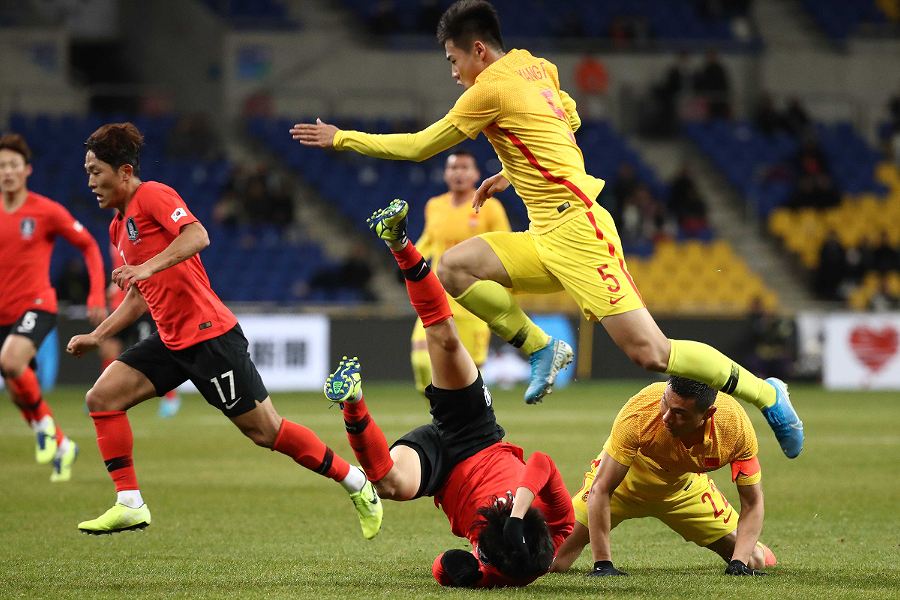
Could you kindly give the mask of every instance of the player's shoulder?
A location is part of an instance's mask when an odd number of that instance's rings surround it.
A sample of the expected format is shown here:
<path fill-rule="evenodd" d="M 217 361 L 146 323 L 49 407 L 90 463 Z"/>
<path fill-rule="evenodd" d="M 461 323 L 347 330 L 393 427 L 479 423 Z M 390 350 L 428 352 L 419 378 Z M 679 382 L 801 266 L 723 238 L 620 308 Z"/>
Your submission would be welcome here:
<path fill-rule="evenodd" d="M 44 195 L 43 195 L 30 190 L 28 192 L 27 200 L 32 210 L 47 212 L 49 211 L 66 210 L 62 204 Z"/>
<path fill-rule="evenodd" d="M 746 434 L 755 435 L 755 431 L 748 415 L 741 403 L 731 396 L 719 391 L 714 404 L 716 408 L 713 421 L 715 428 L 730 437 L 740 433 L 746 435 Z"/>
<path fill-rule="evenodd" d="M 151 196 L 157 196 L 162 195 L 180 197 L 180 196 L 175 189 L 161 182 L 153 181 L 143 181 L 136 195 L 143 197 Z"/>
<path fill-rule="evenodd" d="M 426 210 L 432 209 L 439 208 L 445 205 L 449 204 L 450 193 L 446 192 L 441 194 L 434 196 L 430 198 L 426 201 L 425 206 Z"/>

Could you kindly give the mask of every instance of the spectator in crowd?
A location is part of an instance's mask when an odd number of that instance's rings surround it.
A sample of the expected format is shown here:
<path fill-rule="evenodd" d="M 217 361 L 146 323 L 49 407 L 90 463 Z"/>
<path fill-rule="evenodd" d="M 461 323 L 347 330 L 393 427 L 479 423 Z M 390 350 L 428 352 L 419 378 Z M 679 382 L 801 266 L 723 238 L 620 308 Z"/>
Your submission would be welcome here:
<path fill-rule="evenodd" d="M 253 224 L 258 225 L 267 224 L 276 225 L 282 228 L 290 227 L 294 221 L 293 189 L 288 179 L 265 164 L 261 164 L 249 169 L 240 165 L 235 166 L 231 172 L 222 197 L 213 209 L 213 216 L 217 223 L 231 226 Z"/>
<path fill-rule="evenodd" d="M 368 20 L 368 26 L 370 33 L 377 35 L 384 35 L 396 32 L 398 19 L 397 9 L 393 0 L 378 0 L 372 13 Z"/>
<path fill-rule="evenodd" d="M 694 74 L 694 89 L 698 95 L 705 103 L 708 117 L 714 119 L 726 119 L 731 117 L 730 97 L 731 87 L 729 76 L 715 49 L 709 49 L 706 55 L 706 63 Z"/>
<path fill-rule="evenodd" d="M 794 193 L 788 205 L 793 208 L 809 207 L 814 208 L 826 208 L 836 206 L 841 202 L 841 193 L 837 188 L 831 175 L 830 168 L 823 152 L 814 138 L 806 138 L 793 161 L 793 166 L 796 176 Z"/>
<path fill-rule="evenodd" d="M 579 98 L 578 110 L 583 119 L 600 116 L 604 113 L 604 99 L 606 95 L 609 83 L 609 75 L 604 63 L 591 54 L 585 54 L 576 66 L 575 71 L 575 80 Z"/>
<path fill-rule="evenodd" d="M 839 289 L 848 275 L 848 268 L 847 255 L 835 232 L 830 231 L 820 250 L 819 263 L 815 275 L 814 287 L 817 294 L 824 299 L 839 299 Z"/>
<path fill-rule="evenodd" d="M 798 97 L 791 97 L 789 100 L 783 116 L 783 124 L 786 131 L 799 139 L 808 138 L 812 133 L 812 121 L 805 107 Z"/>
<path fill-rule="evenodd" d="M 792 367 L 795 360 L 796 336 L 795 324 L 792 319 L 782 317 L 768 310 L 761 299 L 757 297 L 753 300 L 749 315 L 751 330 L 749 342 L 750 354 L 746 361 L 751 371 L 757 373 L 772 373 L 774 377 L 789 378 L 792 374 Z"/>
<path fill-rule="evenodd" d="M 614 17 L 610 25 L 609 36 L 614 48 L 619 49 L 627 49 L 646 44 L 650 37 L 650 27 L 646 17 L 642 15 L 631 15 L 621 14 Z"/>
<path fill-rule="evenodd" d="M 888 141 L 889 147 L 889 152 L 892 153 L 894 163 L 900 170 L 900 92 L 891 97 L 888 103 L 889 123 Z"/>
<path fill-rule="evenodd" d="M 691 76 L 689 68 L 689 55 L 685 52 L 679 52 L 673 63 L 669 65 L 660 81 L 651 88 L 649 114 L 645 117 L 644 132 L 650 135 L 664 137 L 671 136 L 677 133 L 680 120 L 679 111 L 679 102 L 681 95 L 689 90 L 691 82 Z"/>
<path fill-rule="evenodd" d="M 900 272 L 900 250 L 891 243 L 890 237 L 886 231 L 882 231 L 877 243 L 872 250 L 871 261 L 871 265 L 872 269 L 883 275 L 893 272 Z"/>
<path fill-rule="evenodd" d="M 785 124 L 782 116 L 777 109 L 775 102 L 771 94 L 767 92 L 763 92 L 758 99 L 755 110 L 754 118 L 754 122 L 757 128 L 763 133 L 767 135 L 772 135 L 783 129 Z"/>
<path fill-rule="evenodd" d="M 215 160 L 221 157 L 222 151 L 220 140 L 205 115 L 201 113 L 195 113 L 180 117 L 169 134 L 167 142 L 167 153 L 173 158 L 193 159 L 207 161 Z"/>
<path fill-rule="evenodd" d="M 697 236 L 708 230 L 707 207 L 700 194 L 688 165 L 684 165 L 670 184 L 668 207 L 675 218 L 681 231 L 688 236 Z"/>
<path fill-rule="evenodd" d="M 638 245 L 655 242 L 674 237 L 677 232 L 675 225 L 668 219 L 665 208 L 652 194 L 649 188 L 643 184 L 639 184 L 632 194 L 628 196 L 622 206 L 621 226 L 619 232 L 624 245 Z"/>
<path fill-rule="evenodd" d="M 352 290 L 357 291 L 362 299 L 368 302 L 377 300 L 377 296 L 371 290 L 371 281 L 374 274 L 368 259 L 371 253 L 366 245 L 360 242 L 355 242 L 348 254 L 339 264 L 321 269 L 314 274 L 310 281 L 310 287 L 332 292 L 339 290 Z"/>
<path fill-rule="evenodd" d="M 878 312 L 894 311 L 900 309 L 900 297 L 891 289 L 889 281 L 887 277 L 881 277 L 879 281 L 879 286 L 875 293 L 871 296 L 867 305 L 867 309 L 871 311 Z"/>
<path fill-rule="evenodd" d="M 637 177 L 634 166 L 630 163 L 626 162 L 621 162 L 617 170 L 611 188 L 611 194 L 601 194 L 599 198 L 603 206 L 609 211 L 613 218 L 615 223 L 620 223 L 622 219 L 622 211 L 626 202 L 636 190 L 640 183 Z"/>

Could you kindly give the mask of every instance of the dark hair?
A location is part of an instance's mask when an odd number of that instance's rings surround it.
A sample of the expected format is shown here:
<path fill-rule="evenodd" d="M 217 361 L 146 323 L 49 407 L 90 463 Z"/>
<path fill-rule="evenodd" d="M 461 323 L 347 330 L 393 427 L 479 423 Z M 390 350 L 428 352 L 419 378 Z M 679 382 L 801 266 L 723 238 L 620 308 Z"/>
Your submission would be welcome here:
<path fill-rule="evenodd" d="M 503 532 L 505 523 L 509 519 L 512 509 L 511 498 L 505 502 L 494 501 L 490 506 L 479 509 L 478 513 L 482 518 L 474 525 L 480 528 L 478 539 L 478 551 L 482 561 L 494 567 L 504 575 L 516 579 L 533 579 L 546 573 L 551 565 L 555 552 L 548 526 L 541 511 L 535 508 L 530 508 L 523 518 L 524 536 L 529 553 L 524 554 L 507 542 Z"/>
<path fill-rule="evenodd" d="M 26 164 L 30 164 L 32 159 L 32 153 L 25 139 L 22 135 L 15 133 L 8 133 L 0 137 L 0 150 L 5 149 L 18 153 L 22 155 Z"/>
<path fill-rule="evenodd" d="M 476 167 L 478 166 L 477 160 L 474 154 L 468 150 L 462 149 L 457 149 L 459 150 L 454 150 L 448 153 L 447 157 L 457 156 L 458 157 L 466 157 L 471 158 Z"/>
<path fill-rule="evenodd" d="M 504 50 L 498 14 L 496 10 L 489 2 L 482 0 L 458 0 L 446 10 L 440 19 L 437 29 L 437 39 L 442 46 L 448 41 L 453 41 L 454 45 L 466 50 L 470 49 L 475 40 L 479 40 L 499 50 Z"/>
<path fill-rule="evenodd" d="M 101 126 L 86 140 L 85 145 L 88 151 L 92 151 L 98 159 L 109 164 L 115 169 L 125 164 L 132 165 L 135 174 L 139 174 L 139 156 L 144 140 L 143 136 L 134 124 L 128 122 L 123 123 L 112 123 Z"/>
<path fill-rule="evenodd" d="M 703 383 L 683 377 L 673 375 L 669 378 L 668 382 L 674 392 L 682 397 L 695 400 L 695 409 L 701 413 L 705 413 L 714 403 L 717 395 L 717 391 L 711 387 Z"/>

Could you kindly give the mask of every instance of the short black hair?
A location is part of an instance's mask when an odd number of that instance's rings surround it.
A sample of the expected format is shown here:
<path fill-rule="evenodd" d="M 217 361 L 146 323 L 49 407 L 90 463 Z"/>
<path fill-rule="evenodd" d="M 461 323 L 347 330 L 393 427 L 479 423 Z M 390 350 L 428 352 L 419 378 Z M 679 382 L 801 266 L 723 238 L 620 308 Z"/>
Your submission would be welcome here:
<path fill-rule="evenodd" d="M 717 395 L 717 391 L 706 384 L 687 378 L 673 375 L 669 378 L 668 382 L 674 392 L 684 398 L 693 399 L 695 402 L 695 408 L 700 413 L 705 413 L 714 403 Z"/>
<path fill-rule="evenodd" d="M 143 136 L 134 124 L 128 122 L 123 123 L 112 123 L 101 126 L 85 141 L 85 146 L 88 151 L 92 151 L 98 159 L 109 164 L 115 169 L 125 164 L 132 165 L 135 174 L 139 174 L 139 155 L 144 142 Z"/>
<path fill-rule="evenodd" d="M 0 150 L 5 149 L 18 153 L 22 156 L 26 165 L 30 164 L 32 160 L 32 153 L 25 139 L 22 135 L 15 133 L 8 133 L 1 136 L 0 139 Z"/>
<path fill-rule="evenodd" d="M 437 29 L 437 40 L 442 45 L 451 40 L 455 45 L 465 50 L 469 50 L 475 41 L 479 40 L 503 52 L 504 49 L 498 14 L 494 6 L 484 0 L 458 0 L 446 10 L 440 19 Z"/>
<path fill-rule="evenodd" d="M 481 529 L 478 536 L 478 549 L 483 562 L 489 564 L 508 577 L 524 580 L 538 577 L 548 572 L 554 557 L 555 551 L 550 533 L 544 516 L 539 509 L 531 507 L 523 518 L 524 536 L 529 553 L 524 554 L 507 542 L 503 533 L 505 523 L 509 518 L 513 507 L 511 501 L 500 502 L 494 501 L 490 505 L 479 509 L 478 513 L 481 518 L 475 525 Z"/>
<path fill-rule="evenodd" d="M 476 167 L 478 166 L 477 160 L 474 154 L 468 150 L 462 149 L 453 150 L 447 154 L 447 158 L 454 156 L 461 157 L 466 157 L 471 158 Z"/>

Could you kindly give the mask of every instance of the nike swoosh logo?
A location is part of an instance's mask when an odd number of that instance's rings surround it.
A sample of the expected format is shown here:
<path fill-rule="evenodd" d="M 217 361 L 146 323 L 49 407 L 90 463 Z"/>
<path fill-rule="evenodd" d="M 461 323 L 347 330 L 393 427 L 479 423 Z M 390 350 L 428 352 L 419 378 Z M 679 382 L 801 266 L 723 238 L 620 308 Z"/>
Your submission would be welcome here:
<path fill-rule="evenodd" d="M 372 498 L 368 500 L 371 504 L 376 505 L 379 503 L 379 499 L 376 492 L 374 490 L 374 486 L 373 489 L 373 496 Z"/>
<path fill-rule="evenodd" d="M 230 404 L 226 404 L 225 406 L 226 410 L 229 410 L 235 406 L 241 399 L 240 397 Z"/>
<path fill-rule="evenodd" d="M 617 304 L 617 303 L 625 297 L 625 295 L 623 295 L 619 297 L 614 299 L 610 299 L 610 304 L 613 305 Z"/>

